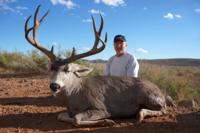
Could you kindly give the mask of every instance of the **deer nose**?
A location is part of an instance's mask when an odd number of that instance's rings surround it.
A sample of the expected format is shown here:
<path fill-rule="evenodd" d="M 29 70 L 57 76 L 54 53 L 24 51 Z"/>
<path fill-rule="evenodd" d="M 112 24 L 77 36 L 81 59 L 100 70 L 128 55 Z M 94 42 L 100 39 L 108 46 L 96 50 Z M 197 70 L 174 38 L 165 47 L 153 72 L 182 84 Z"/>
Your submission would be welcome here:
<path fill-rule="evenodd" d="M 51 83 L 50 85 L 50 89 L 55 92 L 60 88 L 60 85 L 56 83 Z"/>

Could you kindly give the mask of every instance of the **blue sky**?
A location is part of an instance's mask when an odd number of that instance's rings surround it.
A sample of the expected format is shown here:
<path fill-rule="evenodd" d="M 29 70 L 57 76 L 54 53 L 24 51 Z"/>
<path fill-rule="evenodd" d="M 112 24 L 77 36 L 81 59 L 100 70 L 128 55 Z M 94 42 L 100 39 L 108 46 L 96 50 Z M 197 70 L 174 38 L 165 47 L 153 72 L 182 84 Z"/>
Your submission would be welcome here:
<path fill-rule="evenodd" d="M 39 30 L 39 39 L 43 46 L 49 48 L 53 45 L 57 51 L 61 50 L 61 51 L 75 47 L 78 53 L 86 51 L 93 46 L 94 39 L 94 35 L 91 22 L 91 15 L 93 15 L 98 27 L 100 21 L 99 12 L 103 15 L 105 23 L 102 36 L 102 39 L 107 31 L 108 33 L 108 42 L 105 50 L 99 54 L 88 58 L 89 59 L 107 59 L 115 53 L 113 46 L 113 37 L 117 34 L 122 34 L 126 36 L 127 42 L 127 51 L 140 59 L 180 58 L 200 58 L 200 0 L 0 0 L 0 51 L 15 51 L 26 52 L 35 48 L 28 44 L 24 37 L 24 24 L 27 17 L 33 14 L 37 5 L 41 4 L 40 16 L 44 14 L 50 8 L 50 13 L 45 20 Z"/>

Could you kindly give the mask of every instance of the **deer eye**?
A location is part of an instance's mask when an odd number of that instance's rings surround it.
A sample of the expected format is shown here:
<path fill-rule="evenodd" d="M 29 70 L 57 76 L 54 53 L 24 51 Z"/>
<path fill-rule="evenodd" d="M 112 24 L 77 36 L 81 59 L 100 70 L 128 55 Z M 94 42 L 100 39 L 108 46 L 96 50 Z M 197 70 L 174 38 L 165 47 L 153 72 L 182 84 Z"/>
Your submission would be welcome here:
<path fill-rule="evenodd" d="M 59 69 L 57 66 L 53 65 L 52 65 L 50 69 L 52 71 L 58 71 Z"/>
<path fill-rule="evenodd" d="M 65 72 L 69 72 L 68 66 L 65 66 L 63 70 Z"/>

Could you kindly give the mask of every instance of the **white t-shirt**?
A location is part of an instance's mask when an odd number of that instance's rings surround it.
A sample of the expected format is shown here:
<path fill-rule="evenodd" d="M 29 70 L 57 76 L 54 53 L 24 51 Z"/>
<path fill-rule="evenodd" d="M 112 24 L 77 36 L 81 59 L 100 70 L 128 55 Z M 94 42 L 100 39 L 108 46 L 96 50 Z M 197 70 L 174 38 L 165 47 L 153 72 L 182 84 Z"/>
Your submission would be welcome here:
<path fill-rule="evenodd" d="M 118 57 L 115 55 L 111 57 L 108 61 L 106 65 L 105 74 L 105 75 L 112 76 L 123 76 L 134 77 L 138 77 L 139 65 L 137 60 L 136 57 L 128 53 L 124 53 L 122 56 Z"/>

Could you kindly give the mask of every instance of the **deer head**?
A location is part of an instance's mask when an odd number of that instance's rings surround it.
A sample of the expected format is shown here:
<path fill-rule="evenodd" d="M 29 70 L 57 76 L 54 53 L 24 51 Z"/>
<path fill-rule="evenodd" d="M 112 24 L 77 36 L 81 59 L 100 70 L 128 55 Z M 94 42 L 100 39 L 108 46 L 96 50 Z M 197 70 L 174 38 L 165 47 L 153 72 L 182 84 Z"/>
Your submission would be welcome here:
<path fill-rule="evenodd" d="M 36 10 L 34 14 L 34 19 L 33 26 L 29 29 L 28 24 L 32 16 L 28 17 L 25 23 L 25 37 L 28 42 L 33 46 L 38 49 L 46 55 L 50 60 L 51 81 L 50 87 L 53 92 L 57 92 L 59 89 L 64 88 L 73 88 L 75 80 L 77 81 L 77 80 L 83 76 L 87 75 L 91 70 L 90 68 L 75 64 L 71 63 L 79 59 L 93 55 L 99 53 L 104 50 L 106 45 L 107 39 L 107 33 L 106 33 L 104 41 L 101 38 L 101 34 L 103 27 L 104 23 L 103 18 L 100 14 L 101 20 L 101 22 L 99 30 L 97 31 L 94 19 L 92 16 L 93 31 L 94 29 L 95 39 L 94 44 L 92 48 L 88 51 L 80 54 L 75 54 L 75 48 L 73 48 L 72 54 L 68 58 L 62 59 L 56 56 L 53 52 L 53 45 L 51 49 L 51 50 L 44 48 L 41 44 L 38 39 L 38 30 L 46 16 L 48 15 L 49 11 L 48 11 L 42 16 L 40 20 L 38 20 L 38 15 L 40 7 L 40 5 L 39 5 Z M 99 41 L 100 41 L 102 45 L 98 46 L 99 45 Z M 30 32 L 32 32 L 32 37 L 30 36 Z"/>

